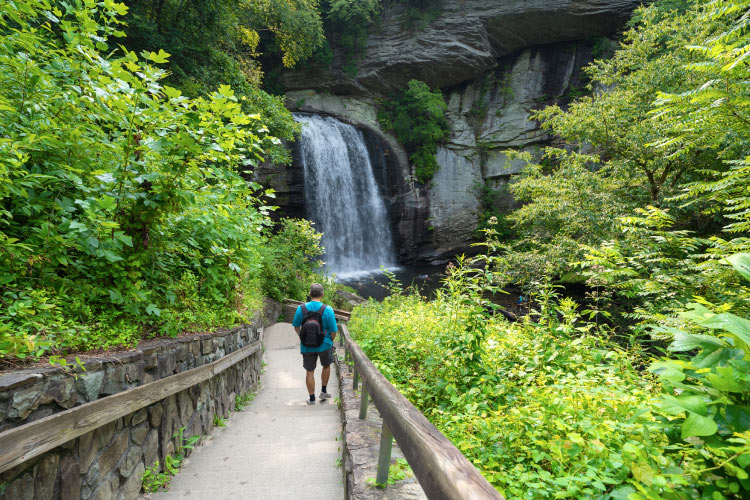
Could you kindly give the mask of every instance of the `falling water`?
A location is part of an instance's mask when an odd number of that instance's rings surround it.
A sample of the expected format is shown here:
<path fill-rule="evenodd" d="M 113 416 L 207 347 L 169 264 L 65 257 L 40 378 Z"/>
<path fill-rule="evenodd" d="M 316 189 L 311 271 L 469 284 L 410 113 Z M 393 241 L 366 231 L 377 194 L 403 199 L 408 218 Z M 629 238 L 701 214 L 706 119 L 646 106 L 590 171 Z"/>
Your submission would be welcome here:
<path fill-rule="evenodd" d="M 295 115 L 295 119 L 302 124 L 301 155 L 305 177 L 304 186 L 307 216 L 323 234 L 323 243 L 327 268 L 340 277 L 395 266 L 395 256 L 386 208 L 374 177 L 372 166 L 362 133 L 352 126 L 341 122 L 333 118 L 314 115 Z"/>

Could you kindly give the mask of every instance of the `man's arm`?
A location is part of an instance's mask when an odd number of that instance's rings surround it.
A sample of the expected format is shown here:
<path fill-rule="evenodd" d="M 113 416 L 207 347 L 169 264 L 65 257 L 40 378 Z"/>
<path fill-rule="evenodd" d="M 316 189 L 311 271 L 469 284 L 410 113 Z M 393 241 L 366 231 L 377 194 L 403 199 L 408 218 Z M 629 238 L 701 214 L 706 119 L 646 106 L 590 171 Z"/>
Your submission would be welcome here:
<path fill-rule="evenodd" d="M 335 314 L 332 308 L 329 307 L 326 312 L 329 317 L 329 323 L 330 328 L 329 331 L 331 336 L 331 340 L 334 341 L 336 337 L 338 328 L 336 323 Z"/>
<path fill-rule="evenodd" d="M 298 306 L 295 312 L 294 319 L 293 317 L 292 325 L 298 337 L 299 337 L 300 333 L 300 329 L 302 320 L 302 315 L 301 306 Z"/>

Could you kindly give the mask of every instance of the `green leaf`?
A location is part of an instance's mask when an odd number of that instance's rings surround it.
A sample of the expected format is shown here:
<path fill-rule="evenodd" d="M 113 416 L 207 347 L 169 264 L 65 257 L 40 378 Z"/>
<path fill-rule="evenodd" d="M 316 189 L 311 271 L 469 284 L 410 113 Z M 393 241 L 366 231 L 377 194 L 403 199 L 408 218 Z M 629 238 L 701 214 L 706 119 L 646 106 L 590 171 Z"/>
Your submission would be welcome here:
<path fill-rule="evenodd" d="M 151 303 L 146 307 L 146 313 L 150 315 L 159 316 L 161 312 L 161 311 L 155 304 Z"/>
<path fill-rule="evenodd" d="M 636 479 L 637 480 L 644 483 L 648 485 L 652 484 L 654 472 L 648 463 L 638 463 L 631 466 L 631 472 Z"/>
<path fill-rule="evenodd" d="M 96 201 L 102 209 L 106 210 L 110 210 L 115 208 L 116 204 L 116 199 L 113 197 L 108 195 L 104 195 Z"/>
<path fill-rule="evenodd" d="M 101 251 L 101 256 L 102 256 L 108 261 L 112 263 L 120 261 L 124 260 L 123 259 L 123 258 L 110 250 L 105 250 Z"/>
<path fill-rule="evenodd" d="M 666 395 L 662 397 L 663 405 L 664 410 L 672 414 L 676 414 L 685 411 L 690 412 L 704 416 L 707 415 L 707 407 L 703 397 L 695 395 L 683 395 L 676 397 Z"/>
<path fill-rule="evenodd" d="M 734 368 L 727 366 L 716 368 L 716 373 L 710 373 L 706 374 L 706 379 L 711 385 L 711 386 L 720 391 L 727 392 L 744 392 L 744 387 L 738 383 L 734 376 L 735 372 Z"/>
<path fill-rule="evenodd" d="M 731 256 L 726 259 L 738 273 L 740 273 L 745 279 L 750 281 L 750 253 L 739 253 Z"/>
<path fill-rule="evenodd" d="M 716 315 L 716 314 L 711 311 L 703 305 L 698 303 L 689 303 L 687 306 L 687 310 L 680 313 L 679 316 L 685 319 L 692 321 L 696 323 L 701 324 L 706 320 Z"/>
<path fill-rule="evenodd" d="M 728 424 L 734 431 L 739 432 L 745 431 L 750 429 L 750 407 L 734 405 L 727 405 L 725 408 L 725 418 Z"/>
<path fill-rule="evenodd" d="M 612 500 L 629 500 L 631 494 L 635 494 L 635 489 L 630 486 L 621 486 L 615 490 L 610 493 Z"/>
<path fill-rule="evenodd" d="M 735 335 L 746 346 L 736 346 L 743 348 L 750 345 L 750 320 L 745 319 L 730 313 L 721 313 L 723 314 L 716 315 L 702 323 L 702 326 L 712 328 L 723 329 Z"/>
<path fill-rule="evenodd" d="M 709 436 L 717 432 L 718 427 L 713 418 L 691 413 L 683 423 L 682 426 L 682 439 L 697 436 Z"/>
<path fill-rule="evenodd" d="M 150 52 L 147 54 L 146 59 L 158 64 L 167 63 L 169 58 L 170 54 L 161 49 L 160 48 L 158 53 Z"/>
<path fill-rule="evenodd" d="M 656 362 L 651 365 L 648 370 L 649 371 L 658 375 L 660 379 L 672 382 L 679 382 L 685 379 L 686 377 L 680 366 L 675 364 L 674 362 L 669 361 L 667 362 Z"/>
<path fill-rule="evenodd" d="M 162 90 L 167 97 L 171 99 L 179 98 L 182 94 L 183 93 L 179 90 L 169 86 L 165 85 L 162 89 Z"/>
<path fill-rule="evenodd" d="M 750 466 L 750 453 L 745 453 L 747 454 L 740 455 L 737 460 L 739 466 L 744 469 Z"/>
<path fill-rule="evenodd" d="M 115 231 L 115 238 L 124 244 L 129 247 L 133 247 L 132 237 L 128 235 L 121 231 L 117 231 L 116 233 Z"/>
<path fill-rule="evenodd" d="M 690 334 L 681 330 L 669 327 L 662 327 L 654 331 L 663 331 L 672 333 L 674 339 L 672 343 L 668 346 L 668 350 L 675 352 L 687 351 L 704 347 L 711 347 L 715 346 L 722 347 L 728 347 L 727 343 L 716 337 L 708 335 L 700 335 Z"/>

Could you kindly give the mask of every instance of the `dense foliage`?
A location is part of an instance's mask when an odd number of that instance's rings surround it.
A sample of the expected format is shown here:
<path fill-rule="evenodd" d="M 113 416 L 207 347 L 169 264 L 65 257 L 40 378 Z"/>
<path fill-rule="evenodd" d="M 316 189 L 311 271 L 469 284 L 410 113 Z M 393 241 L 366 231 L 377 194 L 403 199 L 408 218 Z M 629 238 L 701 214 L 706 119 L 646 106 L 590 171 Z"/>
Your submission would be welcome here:
<path fill-rule="evenodd" d="M 641 359 L 610 340 L 608 328 L 585 318 L 575 302 L 545 287 L 533 298 L 537 307 L 533 320 L 510 323 L 491 313 L 497 307 L 485 298 L 498 291 L 498 258 L 481 256 L 453 267 L 436 299 L 428 301 L 417 295 L 394 294 L 380 303 L 371 302 L 355 310 L 348 327 L 375 365 L 457 446 L 508 499 L 578 498 L 627 499 L 745 498 L 750 490 L 750 343 L 750 321 L 727 312 L 716 314 L 697 303 L 683 315 L 683 328 L 658 327 L 675 338 L 668 350 L 689 355 L 683 358 L 663 358 L 649 368 L 659 376 L 658 381 L 640 370 Z M 729 260 L 750 283 L 750 254 L 739 254 Z"/>
<path fill-rule="evenodd" d="M 750 326 L 749 181 L 750 143 L 750 2 L 662 0 L 638 10 L 616 54 L 589 67 L 590 93 L 566 106 L 550 106 L 534 116 L 560 141 L 540 155 L 516 154 L 529 162 L 523 176 L 509 187 L 523 205 L 507 217 L 516 224 L 510 233 L 491 218 L 485 220 L 490 237 L 485 252 L 451 270 L 435 300 L 400 294 L 356 310 L 350 325 L 359 342 L 380 368 L 483 472 L 508 498 L 687 499 L 738 499 L 750 497 Z M 515 324 L 491 313 L 499 307 L 489 300 L 508 282 L 522 284 L 530 294 L 530 314 Z M 589 287 L 585 306 L 557 296 L 551 280 L 584 280 Z M 511 240 L 497 241 L 500 231 Z"/>
<path fill-rule="evenodd" d="M 267 130 L 258 115 L 244 114 L 240 100 L 227 85 L 205 97 L 189 98 L 161 82 L 166 72 L 157 66 L 168 61 L 167 52 L 108 52 L 109 44 L 123 35 L 121 28 L 126 6 L 111 1 L 56 4 L 49 1 L 21 0 L 0 5 L 0 254 L 0 357 L 35 355 L 61 350 L 132 344 L 144 333 L 175 334 L 183 330 L 229 325 L 244 318 L 260 305 L 262 280 L 273 281 L 285 270 L 264 264 L 269 258 L 263 233 L 270 223 L 263 198 L 271 194 L 241 176 L 262 153 L 262 136 Z M 295 272 L 307 277 L 314 263 L 304 249 L 316 246 L 317 236 L 305 227 L 273 237 L 273 248 L 295 258 Z"/>
<path fill-rule="evenodd" d="M 357 308 L 348 327 L 375 365 L 458 447 L 507 498 L 543 499 L 578 495 L 591 497 L 627 481 L 629 456 L 622 450 L 626 443 L 643 444 L 642 429 L 645 419 L 638 411 L 638 406 L 655 398 L 652 382 L 641 379 L 626 355 L 594 336 L 577 337 L 577 315 L 571 306 L 549 302 L 544 313 L 545 335 L 531 325 L 506 323 L 491 316 L 466 279 L 468 268 L 460 267 L 437 299 L 429 302 L 415 295 L 387 297 L 384 301 Z M 565 320 L 557 322 L 556 307 L 567 307 Z M 663 438 L 652 446 L 667 443 Z"/>
<path fill-rule="evenodd" d="M 392 130 L 396 137 L 405 147 L 409 155 L 409 159 L 414 167 L 416 179 L 423 183 L 427 183 L 432 178 L 438 167 L 436 158 L 437 146 L 448 137 L 450 130 L 445 114 L 447 107 L 442 94 L 439 90 L 432 91 L 427 84 L 418 80 L 410 80 L 407 88 L 400 92 L 394 99 L 382 101 L 378 111 L 378 121 L 385 130 Z"/>
<path fill-rule="evenodd" d="M 748 153 L 747 107 L 748 103 L 747 64 L 733 61 L 746 53 L 748 19 L 738 4 L 718 2 L 663 1 L 637 11 L 634 20 L 635 26 L 626 33 L 620 48 L 611 59 L 596 62 L 587 69 L 592 95 L 578 99 L 565 109 L 551 105 L 535 115 L 548 130 L 565 141 L 565 148 L 547 148 L 540 163 L 527 156 L 531 163 L 523 178 L 510 189 L 525 206 L 510 216 L 522 237 L 513 243 L 510 258 L 520 280 L 534 279 L 548 272 L 561 276 L 575 270 L 574 263 L 583 260 L 590 246 L 623 238 L 620 218 L 632 216 L 634 209 L 651 205 L 668 212 L 675 230 L 691 229 L 696 236 L 719 236 L 729 216 L 738 220 L 730 229 L 742 231 L 743 203 L 743 159 Z M 692 248 L 694 254 L 705 252 L 709 246 L 702 244 Z M 716 241 L 713 246 L 736 246 L 738 242 Z M 685 289 L 685 298 L 696 290 Z"/>
<path fill-rule="evenodd" d="M 298 131 L 298 127 L 284 106 L 283 97 L 273 96 L 260 89 L 265 78 L 260 59 L 264 57 L 280 67 L 291 67 L 310 56 L 323 42 L 322 22 L 316 1 L 310 0 L 267 1 L 251 0 L 195 0 L 188 2 L 173 0 L 134 0 L 129 3 L 130 9 L 124 18 L 127 37 L 119 43 L 137 53 L 167 48 L 171 56 L 165 67 L 168 71 L 166 82 L 191 97 L 207 94 L 217 89 L 220 84 L 229 84 L 238 96 L 245 112 L 259 113 L 268 131 L 260 130 L 256 132 L 262 143 L 263 156 L 277 163 L 287 163 L 290 159 L 288 152 L 275 138 L 292 139 Z"/>

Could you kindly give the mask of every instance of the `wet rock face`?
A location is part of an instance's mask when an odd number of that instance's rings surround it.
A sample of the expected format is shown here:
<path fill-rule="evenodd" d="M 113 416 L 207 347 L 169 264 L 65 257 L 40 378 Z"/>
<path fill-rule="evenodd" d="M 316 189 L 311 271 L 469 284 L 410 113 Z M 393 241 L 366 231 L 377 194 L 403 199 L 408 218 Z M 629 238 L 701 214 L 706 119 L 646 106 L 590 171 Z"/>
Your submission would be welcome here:
<path fill-rule="evenodd" d="M 525 165 L 522 161 L 509 159 L 504 151 L 511 149 L 530 152 L 535 156 L 541 155 L 541 148 L 549 144 L 552 139 L 531 117 L 533 112 L 552 102 L 564 103 L 584 85 L 581 70 L 592 58 L 590 44 L 566 44 L 533 48 L 498 60 L 498 66 L 478 78 L 448 91 L 446 97 L 448 106 L 447 117 L 451 125 L 451 135 L 447 142 L 438 149 L 437 157 L 439 169 L 432 180 L 429 192 L 430 217 L 434 241 L 440 244 L 425 250 L 427 258 L 441 258 L 457 251 L 465 251 L 468 242 L 475 238 L 479 214 L 485 207 L 480 206 L 480 186 L 486 186 L 503 193 L 497 201 L 496 209 L 507 210 L 517 206 L 507 188 L 514 174 L 518 174 Z"/>
<path fill-rule="evenodd" d="M 387 3 L 373 27 L 355 79 L 343 75 L 341 54 L 336 53 L 331 68 L 295 72 L 286 74 L 287 105 L 291 110 L 327 114 L 370 131 L 374 138 L 368 145 L 371 155 L 381 155 L 381 183 L 387 199 L 400 262 L 443 261 L 458 253 L 472 252 L 480 213 L 488 208 L 481 205 L 482 186 L 499 191 L 496 209 L 509 210 L 516 204 L 506 187 L 525 164 L 510 160 L 504 151 L 511 148 L 536 154 L 553 139 L 530 117 L 535 110 L 553 102 L 563 105 L 586 85 L 580 70 L 592 60 L 593 38 L 618 32 L 640 0 L 444 0 L 439 16 L 424 29 L 407 29 L 404 3 Z M 451 137 L 437 150 L 438 171 L 428 186 L 416 182 L 406 152 L 393 136 L 380 129 L 376 119 L 377 100 L 406 86 L 409 80 L 417 78 L 443 91 L 448 106 L 447 117 L 451 127 Z M 301 190 L 301 169 L 297 165 L 276 174 L 277 181 L 270 184 L 282 193 L 278 200 L 284 214 L 304 214 L 304 197 Z"/>
<path fill-rule="evenodd" d="M 336 51 L 331 69 L 312 68 L 306 71 L 290 72 L 283 77 L 288 90 L 315 88 L 342 95 L 378 96 L 403 88 L 410 79 L 424 80 L 432 87 L 447 88 L 478 78 L 496 65 L 497 59 L 530 47 L 587 39 L 617 32 L 631 12 L 642 2 L 631 0 L 444 0 L 438 17 L 424 29 L 408 29 L 404 3 L 388 3 L 370 31 L 364 56 L 359 62 L 356 79 L 348 78 L 342 71 L 343 56 Z"/>
<path fill-rule="evenodd" d="M 504 151 L 511 148 L 536 153 L 552 139 L 530 118 L 533 111 L 553 102 L 565 103 L 569 96 L 584 86 L 581 70 L 592 58 L 590 43 L 567 43 L 531 48 L 495 61 L 496 66 L 475 79 L 444 91 L 451 132 L 449 139 L 438 149 L 437 158 L 439 169 L 428 186 L 415 181 L 406 153 L 394 138 L 380 128 L 375 117 L 376 102 L 369 98 L 345 97 L 308 90 L 287 93 L 288 99 L 294 110 L 329 114 L 360 127 L 364 133 L 376 176 L 387 202 L 400 262 L 441 261 L 459 253 L 472 252 L 480 212 L 485 208 L 480 205 L 480 186 L 485 186 L 505 192 L 496 208 L 510 209 L 516 204 L 506 189 L 512 176 L 520 172 L 524 165 L 521 161 L 510 161 Z M 295 163 L 290 169 L 277 171 L 277 178 L 302 179 L 301 165 Z M 295 183 L 299 190 L 292 196 L 296 202 L 304 201 L 301 180 Z M 284 213 L 294 213 L 299 207 L 280 204 Z M 288 188 L 284 185 L 272 184 L 279 192 Z"/>

